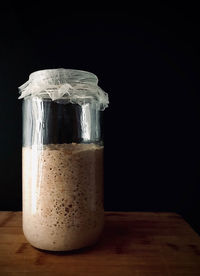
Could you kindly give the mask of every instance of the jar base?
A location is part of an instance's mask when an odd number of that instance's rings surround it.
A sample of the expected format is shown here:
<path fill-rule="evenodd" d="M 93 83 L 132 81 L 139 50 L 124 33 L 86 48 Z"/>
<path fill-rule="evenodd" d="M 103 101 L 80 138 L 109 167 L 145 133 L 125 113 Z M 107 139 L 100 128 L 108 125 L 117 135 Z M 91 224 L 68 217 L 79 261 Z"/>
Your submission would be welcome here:
<path fill-rule="evenodd" d="M 52 245 L 51 247 L 48 247 L 48 246 L 44 248 L 44 247 L 37 245 L 27 240 L 34 249 L 35 247 L 35 249 L 49 253 L 55 253 L 57 254 L 68 253 L 72 252 L 71 253 L 81 252 L 91 248 L 96 245 L 99 241 L 100 237 L 96 238 L 96 239 L 84 244 L 85 245 L 74 246 L 68 247 L 64 247 L 63 245 L 63 248 L 59 247 L 56 248 L 56 245 L 53 249 Z"/>
<path fill-rule="evenodd" d="M 83 253 L 89 250 L 90 250 L 98 244 L 99 240 L 98 238 L 97 240 L 92 243 L 79 248 L 69 249 L 57 250 L 53 249 L 49 250 L 41 248 L 34 246 L 31 244 L 31 246 L 35 249 L 40 251 L 43 252 L 50 254 L 61 255 L 70 254 L 74 254 Z"/>
<path fill-rule="evenodd" d="M 58 252 L 73 251 L 92 246 L 96 243 L 97 243 L 100 238 L 101 234 L 102 234 L 103 226 L 96 228 L 95 231 L 92 229 L 80 232 L 81 231 L 75 232 L 77 231 L 71 231 L 67 234 L 62 236 L 61 235 L 57 235 L 51 238 L 50 239 L 47 234 L 45 239 L 45 235 L 40 235 L 37 233 L 30 235 L 30 232 L 26 231 L 25 232 L 23 228 L 24 235 L 27 240 L 33 247 L 38 249 L 41 250 Z"/>

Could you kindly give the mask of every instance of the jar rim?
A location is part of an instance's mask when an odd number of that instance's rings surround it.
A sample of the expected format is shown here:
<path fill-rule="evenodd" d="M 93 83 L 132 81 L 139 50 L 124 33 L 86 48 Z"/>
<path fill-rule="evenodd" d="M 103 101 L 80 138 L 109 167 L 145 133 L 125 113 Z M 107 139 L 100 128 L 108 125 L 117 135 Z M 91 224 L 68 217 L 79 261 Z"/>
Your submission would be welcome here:
<path fill-rule="evenodd" d="M 52 78 L 59 79 L 60 82 L 62 82 L 62 80 L 74 83 L 74 82 L 85 83 L 89 83 L 98 84 L 98 78 L 95 74 L 88 71 L 83 70 L 71 69 L 59 68 L 57 69 L 44 69 L 35 71 L 30 74 L 29 77 L 30 80 L 43 79 L 50 79 Z"/>

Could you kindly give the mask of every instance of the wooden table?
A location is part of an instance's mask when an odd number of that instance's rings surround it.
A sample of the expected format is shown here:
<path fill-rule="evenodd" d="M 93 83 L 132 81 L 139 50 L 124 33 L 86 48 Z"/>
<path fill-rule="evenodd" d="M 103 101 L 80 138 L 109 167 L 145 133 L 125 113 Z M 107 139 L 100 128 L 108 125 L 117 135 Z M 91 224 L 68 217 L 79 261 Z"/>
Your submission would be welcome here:
<path fill-rule="evenodd" d="M 23 236 L 21 224 L 21 212 L 0 212 L 0 276 L 29 275 L 27 276 L 76 275 L 105 276 L 109 275 L 124 276 L 187 276 L 200 276 L 200 238 L 184 220 L 178 215 L 174 213 L 153 213 L 133 212 L 129 213 L 119 212 L 107 212 L 104 232 L 98 244 L 92 247 L 72 253 L 49 253 L 37 250 L 30 245 Z"/>

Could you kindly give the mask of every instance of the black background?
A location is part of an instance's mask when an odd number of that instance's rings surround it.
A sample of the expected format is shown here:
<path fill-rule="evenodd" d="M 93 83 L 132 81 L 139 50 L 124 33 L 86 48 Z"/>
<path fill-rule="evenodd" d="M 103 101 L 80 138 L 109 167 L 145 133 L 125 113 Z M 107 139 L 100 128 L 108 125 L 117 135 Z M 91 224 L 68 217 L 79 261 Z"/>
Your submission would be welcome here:
<path fill-rule="evenodd" d="M 63 67 L 91 71 L 99 77 L 99 85 L 109 94 L 110 106 L 104 113 L 105 143 L 105 209 L 121 211 L 174 211 L 183 215 L 198 232 L 200 228 L 199 208 L 200 204 L 199 171 L 200 159 L 199 144 L 200 140 L 199 133 L 200 118 L 199 113 L 199 39 L 200 21 L 197 7 L 190 1 L 190 6 L 176 3 L 162 2 L 143 4 L 139 7 L 104 10 L 95 6 L 93 10 L 63 7 L 55 3 L 48 8 L 36 5 L 23 8 L 16 5 L 1 10 L 0 25 L 0 127 L 0 143 L 1 147 L 0 162 L 1 173 L 0 210 L 21 210 L 21 141 L 22 137 L 21 112 L 21 103 L 18 99 L 18 87 L 27 80 L 30 73 L 37 70 Z"/>

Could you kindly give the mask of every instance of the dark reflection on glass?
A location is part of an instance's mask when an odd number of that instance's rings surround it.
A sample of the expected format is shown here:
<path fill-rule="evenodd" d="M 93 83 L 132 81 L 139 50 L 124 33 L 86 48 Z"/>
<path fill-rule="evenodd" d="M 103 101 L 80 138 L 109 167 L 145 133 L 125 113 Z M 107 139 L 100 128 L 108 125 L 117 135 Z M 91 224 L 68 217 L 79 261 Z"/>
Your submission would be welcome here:
<path fill-rule="evenodd" d="M 85 143 L 90 142 L 101 143 L 103 137 L 101 129 L 102 123 L 102 116 L 103 112 L 98 110 L 95 101 L 86 101 L 84 104 L 80 105 L 64 101 L 52 101 L 51 99 L 47 99 L 36 97 L 33 98 L 29 97 L 23 100 L 23 146 L 30 146 L 35 144 L 39 145 L 46 144 L 58 144 L 75 142 L 76 143 Z"/>

